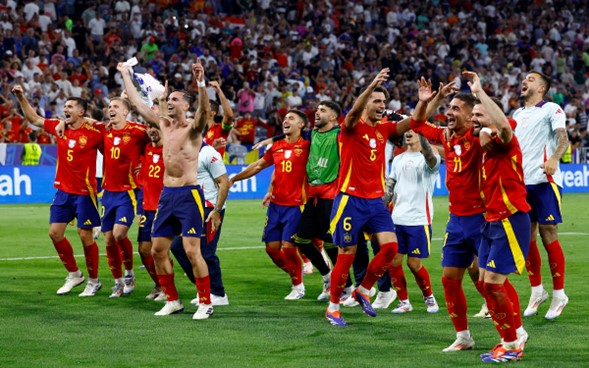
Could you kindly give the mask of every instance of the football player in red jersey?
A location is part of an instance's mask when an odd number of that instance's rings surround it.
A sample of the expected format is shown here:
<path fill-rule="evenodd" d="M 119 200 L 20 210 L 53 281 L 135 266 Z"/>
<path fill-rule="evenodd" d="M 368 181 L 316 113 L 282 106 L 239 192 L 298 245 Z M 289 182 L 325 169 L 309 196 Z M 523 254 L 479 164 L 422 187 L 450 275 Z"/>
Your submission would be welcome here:
<path fill-rule="evenodd" d="M 522 165 L 522 153 L 518 140 L 514 135 L 510 123 L 504 114 L 501 102 L 492 100 L 483 89 L 478 75 L 473 72 L 463 72 L 464 79 L 470 79 L 468 83 L 472 92 L 480 101 L 473 106 L 472 119 L 475 136 L 482 129 L 496 130 L 491 149 L 484 152 L 481 170 L 482 186 L 487 209 L 486 222 L 483 229 L 479 253 L 480 281 L 484 283 L 485 296 L 488 308 L 502 340 L 491 352 L 481 356 L 483 362 L 504 362 L 518 360 L 523 356 L 523 351 L 528 335 L 522 326 L 520 306 L 518 294 L 508 281 L 507 276 L 513 272 L 519 274 L 524 270 L 529 247 L 531 224 L 528 213 L 531 208 L 526 199 L 527 195 Z"/>
<path fill-rule="evenodd" d="M 151 141 L 145 148 L 141 169 L 139 176 L 142 184 L 142 204 L 141 202 L 142 213 L 140 219 L 138 232 L 139 252 L 142 262 L 155 284 L 154 288 L 145 298 L 149 300 L 166 300 L 161 298 L 166 296 L 162 291 L 156 272 L 154 260 L 151 252 L 152 246 L 151 231 L 157 208 L 161 192 L 163 188 L 163 176 L 165 168 L 163 158 L 163 147 L 161 137 L 161 130 L 157 127 L 153 125 L 146 128 Z"/>
<path fill-rule="evenodd" d="M 286 138 L 275 143 L 271 148 L 267 150 L 262 158 L 250 165 L 231 179 L 231 186 L 237 181 L 246 179 L 273 165 L 275 169 L 274 173 L 272 193 L 267 213 L 265 226 L 262 241 L 266 243 L 266 251 L 275 264 L 290 275 L 292 284 L 292 290 L 284 299 L 289 300 L 295 300 L 304 297 L 305 293 L 302 276 L 302 264 L 294 243 L 297 227 L 300 221 L 302 209 L 306 202 L 308 189 L 306 166 L 309 153 L 309 143 L 301 135 L 302 130 L 308 122 L 308 117 L 300 110 L 288 110 L 282 125 Z"/>
<path fill-rule="evenodd" d="M 226 97 L 220 87 L 219 82 L 210 80 L 209 85 L 214 88 L 219 98 L 223 112 L 223 117 L 219 116 L 219 105 L 217 102 L 211 101 L 211 112 L 208 119 L 208 128 L 204 138 L 205 142 L 215 148 L 221 155 L 223 157 L 229 134 L 233 127 L 233 123 L 235 119 L 234 113 Z M 221 117 L 221 123 L 216 121 Z"/>
<path fill-rule="evenodd" d="M 173 237 L 181 233 L 183 238 L 183 245 L 191 263 L 196 280 L 196 287 L 199 298 L 199 306 L 192 319 L 200 320 L 209 318 L 213 313 L 210 297 L 210 281 L 207 266 L 200 251 L 200 239 L 204 225 L 204 198 L 202 189 L 197 183 L 197 171 L 199 152 L 203 138 L 202 134 L 210 112 L 210 105 L 206 89 L 205 74 L 202 64 L 198 62 L 192 65 L 193 78 L 198 88 L 198 106 L 194 121 L 187 121 L 186 114 L 194 102 L 194 96 L 184 91 L 173 91 L 168 95 L 167 91 L 159 98 L 160 114 L 156 114 L 146 105 L 142 103 L 140 95 L 134 88 L 129 69 L 124 63 L 118 63 L 117 70 L 121 72 L 128 95 L 134 107 L 147 123 L 159 126 L 162 133 L 164 166 L 164 188 L 161 194 L 152 232 L 152 250 L 159 281 L 167 297 L 167 304 L 154 315 L 163 316 L 181 312 L 184 308 L 180 300 L 175 286 L 173 269 L 170 262 L 169 251 Z"/>
<path fill-rule="evenodd" d="M 77 218 L 78 233 L 83 244 L 89 280 L 85 289 L 79 296 L 93 296 L 102 287 L 98 277 L 98 247 L 92 236 L 92 227 L 100 225 L 100 217 L 98 213 L 96 189 L 96 160 L 97 150 L 103 148 L 102 133 L 84 120 L 87 107 L 86 101 L 78 98 L 69 98 L 64 107 L 65 123 L 66 127 L 63 135 L 57 139 L 57 167 L 54 185 L 57 190 L 50 209 L 50 224 L 49 235 L 62 262 L 69 273 L 63 286 L 57 290 L 57 294 L 61 295 L 69 293 L 74 287 L 83 283 L 85 279 L 77 265 L 70 242 L 65 236 L 67 224 Z M 22 86 L 16 85 L 12 91 L 16 97 L 28 121 L 51 134 L 56 135 L 55 127 L 59 124 L 60 120 L 45 119 L 37 114 L 24 95 Z"/>
<path fill-rule="evenodd" d="M 485 222 L 484 214 L 485 208 L 480 192 L 480 168 L 483 150 L 478 137 L 474 137 L 474 129 L 470 117 L 476 98 L 470 94 L 459 93 L 451 100 L 447 113 L 449 126 L 442 128 L 425 122 L 412 121 L 411 128 L 435 144 L 441 144 L 444 148 L 447 177 L 446 183 L 449 193 L 450 218 L 447 225 L 442 254 L 443 277 L 442 282 L 449 313 L 457 335 L 456 341 L 442 351 L 452 352 L 474 348 L 474 343 L 468 327 L 467 304 L 462 286 L 462 281 L 465 271 L 475 262 L 481 238 L 481 230 Z M 428 106 L 427 116 L 431 116 L 441 99 L 450 93 L 452 84 L 441 87 L 436 97 Z M 474 280 L 478 291 L 484 296 L 484 291 L 481 284 Z M 421 80 L 420 84 L 429 84 L 429 81 Z M 476 188 L 466 192 L 463 188 Z"/>
<path fill-rule="evenodd" d="M 391 137 L 402 135 L 409 127 L 409 121 L 402 124 L 382 122 L 389 96 L 387 90 L 381 85 L 389 78 L 389 68 L 382 69 L 370 84 L 355 101 L 342 126 L 339 139 L 340 148 L 339 193 L 334 200 L 331 216 L 331 226 L 334 242 L 339 248 L 339 254 L 331 276 L 330 302 L 326 312 L 326 317 L 330 323 L 340 326 L 347 326 L 340 313 L 340 298 L 356 253 L 359 237 L 363 235 L 363 230 L 371 233 L 380 246 L 380 250 L 370 262 L 363 281 L 353 292 L 353 296 L 369 316 L 376 316 L 376 312 L 370 303 L 369 291 L 373 285 L 388 269 L 397 251 L 397 239 L 394 233 L 394 226 L 389 213 L 381 199 L 384 194 L 385 166 L 385 143 Z"/>
<path fill-rule="evenodd" d="M 138 205 L 137 201 L 138 187 L 135 173 L 146 146 L 150 141 L 144 126 L 127 121 L 126 118 L 131 108 L 129 100 L 118 97 L 114 97 L 109 104 L 108 111 L 110 129 L 101 124 L 96 126 L 102 131 L 104 142 L 104 169 L 102 185 L 103 190 L 102 203 L 103 214 L 102 221 L 102 232 L 104 233 L 108 264 L 115 281 L 110 298 L 117 298 L 124 294 L 130 294 L 135 288 L 135 278 L 133 268 L 133 246 L 127 235 L 136 213 Z M 120 256 L 122 253 L 125 273 L 123 278 Z"/>

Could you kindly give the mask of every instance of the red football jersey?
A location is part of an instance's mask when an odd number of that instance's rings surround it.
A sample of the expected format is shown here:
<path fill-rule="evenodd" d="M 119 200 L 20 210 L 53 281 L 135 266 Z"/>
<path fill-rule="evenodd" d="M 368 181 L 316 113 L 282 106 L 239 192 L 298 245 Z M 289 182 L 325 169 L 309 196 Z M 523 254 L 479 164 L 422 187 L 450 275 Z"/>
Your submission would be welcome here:
<path fill-rule="evenodd" d="M 268 162 L 275 165 L 273 185 L 271 202 L 279 205 L 288 206 L 298 206 L 306 204 L 308 186 L 306 166 L 309 154 L 310 142 L 301 138 L 294 143 L 290 144 L 283 140 L 275 142 L 264 154 L 263 159 Z"/>
<path fill-rule="evenodd" d="M 103 143 L 102 135 L 100 131 L 88 123 L 84 123 L 79 129 L 73 129 L 70 127 L 66 127 L 63 138 L 57 138 L 57 163 L 54 187 L 67 193 L 79 195 L 87 195 L 96 193 L 96 169 L 97 149 L 102 149 Z M 60 120 L 44 119 L 44 130 L 49 133 L 55 135 L 55 127 L 59 124 Z"/>
<path fill-rule="evenodd" d="M 348 129 L 343 123 L 339 137 L 341 163 L 339 171 L 339 191 L 358 197 L 370 199 L 381 198 L 384 194 L 386 172 L 385 159 L 385 146 L 389 137 L 397 135 L 397 123 L 385 122 L 379 122 L 374 126 L 370 126 L 361 119 L 352 130 Z"/>
<path fill-rule="evenodd" d="M 502 220 L 519 211 L 525 212 L 529 212 L 531 208 L 526 200 L 527 194 L 524 181 L 524 177 L 522 165 L 522 152 L 517 138 L 513 135 L 512 140 L 506 145 L 501 142 L 499 138 L 495 137 L 494 146 L 490 152 L 483 152 L 482 177 L 482 187 L 486 202 L 487 214 L 486 220 L 490 222 Z"/>
<path fill-rule="evenodd" d="M 474 128 L 469 129 L 462 137 L 451 133 L 445 128 L 438 127 L 429 123 L 417 122 L 411 120 L 411 128 L 432 142 L 443 145 L 445 153 L 446 167 L 446 183 L 449 193 L 449 209 L 452 214 L 460 216 L 467 216 L 485 212 L 485 206 L 482 198 L 480 173 L 483 152 L 478 138 L 473 135 Z M 449 134 L 449 140 L 445 135 Z"/>
<path fill-rule="evenodd" d="M 112 128 L 107 132 L 104 124 L 96 125 L 102 132 L 104 139 L 104 169 L 102 187 L 111 192 L 117 192 L 126 191 L 137 188 L 136 177 L 134 170 L 138 165 L 146 145 L 150 143 L 145 127 L 139 124 L 128 122 L 123 128 L 118 130 Z"/>
<path fill-rule="evenodd" d="M 164 165 L 163 156 L 163 146 L 155 147 L 151 144 L 148 144 L 145 149 L 140 176 L 142 181 L 143 191 L 143 198 L 142 209 L 148 211 L 153 211 L 157 210 L 159 198 L 164 185 L 163 184 Z"/>
<path fill-rule="evenodd" d="M 205 141 L 208 145 L 213 146 L 213 142 L 217 139 L 222 138 L 227 139 L 229 134 L 230 130 L 223 129 L 222 124 L 214 124 L 210 126 L 205 136 Z M 224 155 L 226 147 L 221 147 L 216 150 L 223 156 Z"/>

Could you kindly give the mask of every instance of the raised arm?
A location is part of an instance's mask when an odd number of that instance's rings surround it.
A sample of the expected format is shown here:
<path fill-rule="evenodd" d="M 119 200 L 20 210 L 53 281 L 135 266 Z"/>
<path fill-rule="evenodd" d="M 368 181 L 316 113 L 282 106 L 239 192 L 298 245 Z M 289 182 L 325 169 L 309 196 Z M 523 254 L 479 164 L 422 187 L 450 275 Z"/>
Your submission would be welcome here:
<path fill-rule="evenodd" d="M 227 131 L 229 131 L 233 128 L 233 124 L 235 120 L 235 116 L 230 104 L 224 93 L 220 87 L 219 82 L 215 81 L 209 81 L 209 85 L 214 88 L 219 97 L 223 111 L 223 115 L 222 128 Z"/>
<path fill-rule="evenodd" d="M 505 144 L 509 143 L 513 136 L 513 132 L 508 120 L 503 111 L 487 94 L 483 89 L 478 75 L 475 72 L 465 71 L 462 73 L 464 78 L 469 78 L 468 84 L 472 92 L 481 102 L 481 104 L 484 108 L 491 122 L 495 123 L 497 130 L 497 135 L 501 142 Z"/>
<path fill-rule="evenodd" d="M 152 111 L 150 107 L 145 104 L 141 98 L 132 81 L 129 67 L 124 63 L 118 63 L 117 70 L 121 73 L 127 95 L 134 109 L 142 116 L 146 123 L 155 125 L 159 127 L 160 124 L 159 117 L 156 113 Z"/>
<path fill-rule="evenodd" d="M 249 178 L 255 175 L 267 167 L 271 166 L 271 164 L 263 158 L 261 158 L 255 162 L 251 163 L 247 168 L 239 173 L 229 180 L 232 187 L 235 182 Z"/>
<path fill-rule="evenodd" d="M 433 98 L 429 103 L 427 107 L 426 114 L 426 118 L 430 118 L 439 107 L 443 99 L 453 94 L 459 92 L 455 85 L 455 80 L 444 85 L 440 84 L 437 92 Z"/>
<path fill-rule="evenodd" d="M 436 92 L 432 91 L 432 85 L 431 80 L 427 80 L 423 77 L 417 81 L 418 85 L 418 98 L 419 100 L 415 108 L 414 112 L 412 116 L 413 120 L 418 121 L 425 121 L 428 117 L 427 113 L 427 109 L 428 103 L 436 94 Z"/>
<path fill-rule="evenodd" d="M 194 120 L 193 127 L 197 132 L 202 132 L 207 123 L 208 119 L 211 109 L 205 82 L 204 75 L 204 69 L 199 59 L 196 64 L 192 64 L 192 71 L 194 80 L 197 84 L 198 88 L 198 102 L 199 102 L 197 111 L 196 111 Z"/>
<path fill-rule="evenodd" d="M 346 128 L 351 129 L 356 125 L 361 117 L 367 103 L 372 93 L 377 86 L 388 80 L 390 68 L 385 68 L 381 70 L 370 84 L 360 95 L 356 100 L 353 105 L 349 112 L 346 116 L 344 122 Z"/>
<path fill-rule="evenodd" d="M 32 124 L 38 127 L 43 127 L 44 123 L 44 118 L 37 114 L 37 113 L 26 98 L 24 94 L 24 91 L 21 85 L 16 85 L 12 88 L 12 92 L 17 99 L 26 119 Z"/>

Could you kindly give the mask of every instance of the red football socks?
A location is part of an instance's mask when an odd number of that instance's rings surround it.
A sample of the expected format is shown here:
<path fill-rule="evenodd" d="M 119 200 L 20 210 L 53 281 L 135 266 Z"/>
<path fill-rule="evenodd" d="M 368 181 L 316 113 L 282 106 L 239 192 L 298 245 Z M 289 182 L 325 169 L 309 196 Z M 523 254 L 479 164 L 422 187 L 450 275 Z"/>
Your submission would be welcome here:
<path fill-rule="evenodd" d="M 423 266 L 415 273 L 413 273 L 415 280 L 417 284 L 421 290 L 424 297 L 428 297 L 433 294 L 432 293 L 430 277 L 428 272 L 425 266 Z"/>
<path fill-rule="evenodd" d="M 498 284 L 484 283 L 487 305 L 496 327 L 504 341 L 511 342 L 517 340 L 516 328 L 515 326 L 513 305 L 503 284 Z"/>
<path fill-rule="evenodd" d="M 545 246 L 547 251 L 552 275 L 553 279 L 553 290 L 560 290 L 564 288 L 565 259 L 560 242 L 557 240 Z"/>
<path fill-rule="evenodd" d="M 174 273 L 169 274 L 158 274 L 158 279 L 163 291 L 166 295 L 168 301 L 178 300 L 179 298 L 174 282 Z"/>
<path fill-rule="evenodd" d="M 349 276 L 349 270 L 353 263 L 355 255 L 353 254 L 338 254 L 337 260 L 331 274 L 331 278 L 330 301 L 333 303 L 340 303 L 340 298 Z"/>
<path fill-rule="evenodd" d="M 303 282 L 302 269 L 302 262 L 297 250 L 297 248 L 290 248 L 284 247 L 283 251 L 286 261 L 287 272 L 288 272 L 290 276 L 292 281 L 292 285 L 296 286 Z"/>
<path fill-rule="evenodd" d="M 199 303 L 202 304 L 211 304 L 210 293 L 210 279 L 208 275 L 207 276 L 199 278 L 195 278 L 196 288 L 199 298 Z"/>
<path fill-rule="evenodd" d="M 56 250 L 58 254 L 60 259 L 64 265 L 68 272 L 73 272 L 78 271 L 78 267 L 76 261 L 74 257 L 73 249 L 68 239 L 65 238 L 60 241 L 56 243 L 53 243 Z"/>
<path fill-rule="evenodd" d="M 123 256 L 123 260 L 124 266 L 126 270 L 132 270 L 133 268 L 133 246 L 131 242 L 127 236 L 123 239 L 118 241 L 118 244 L 121 250 L 121 252 Z"/>
<path fill-rule="evenodd" d="M 390 278 L 391 276 L 391 281 L 399 299 L 400 300 L 407 300 L 408 298 L 407 288 L 407 284 L 403 269 L 403 266 L 392 266 L 389 270 Z"/>
<path fill-rule="evenodd" d="M 116 242 L 110 246 L 106 246 L 107 261 L 112 274 L 115 279 L 122 278 L 122 268 L 121 253 L 119 247 Z"/>
<path fill-rule="evenodd" d="M 539 250 L 537 244 L 536 240 L 532 240 L 529 244 L 529 249 L 528 256 L 526 260 L 526 268 L 530 282 L 532 287 L 538 286 L 542 284 L 541 267 L 541 258 Z"/>
<path fill-rule="evenodd" d="M 467 305 L 466 300 L 462 286 L 462 280 L 453 280 L 443 277 L 442 281 L 448 313 L 455 328 L 456 332 L 468 330 L 468 321 L 466 313 L 467 311 Z"/>
<path fill-rule="evenodd" d="M 379 278 L 386 272 L 387 272 L 398 249 L 398 244 L 395 242 L 391 242 L 380 245 L 380 250 L 369 263 L 365 276 L 361 284 L 361 286 L 369 290 Z"/>
<path fill-rule="evenodd" d="M 96 242 L 95 242 L 90 245 L 83 247 L 84 251 L 87 269 L 89 278 L 94 279 L 98 278 L 98 274 L 99 254 L 98 246 Z"/>

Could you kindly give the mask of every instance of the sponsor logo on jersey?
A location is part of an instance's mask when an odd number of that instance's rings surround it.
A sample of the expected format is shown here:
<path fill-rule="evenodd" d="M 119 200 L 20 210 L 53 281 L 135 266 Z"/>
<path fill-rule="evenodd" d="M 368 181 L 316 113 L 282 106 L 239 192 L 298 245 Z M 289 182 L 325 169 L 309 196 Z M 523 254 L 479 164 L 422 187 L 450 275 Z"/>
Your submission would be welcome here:
<path fill-rule="evenodd" d="M 192 229 L 189 229 L 187 233 L 190 234 L 196 234 L 196 230 L 194 228 L 190 228 Z"/>

